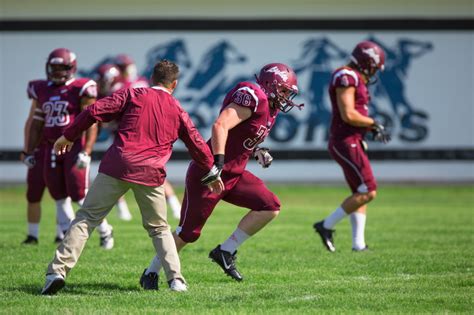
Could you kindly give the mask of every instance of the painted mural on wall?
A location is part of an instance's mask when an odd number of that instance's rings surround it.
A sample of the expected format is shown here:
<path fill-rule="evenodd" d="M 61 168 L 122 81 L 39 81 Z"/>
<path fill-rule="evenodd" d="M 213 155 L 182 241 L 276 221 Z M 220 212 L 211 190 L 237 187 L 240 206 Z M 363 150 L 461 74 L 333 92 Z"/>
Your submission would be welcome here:
<path fill-rule="evenodd" d="M 255 67 L 254 71 L 249 73 L 240 73 L 229 70 L 230 66 L 252 64 L 252 55 L 246 54 L 245 50 L 226 39 L 211 42 L 204 53 L 198 58 L 190 56 L 190 48 L 184 39 L 177 38 L 166 42 L 159 43 L 149 49 L 144 57 L 148 66 L 141 70 L 141 75 L 149 78 L 156 60 L 168 59 L 177 63 L 180 67 L 182 75 L 176 95 L 185 109 L 189 112 L 200 131 L 207 137 L 210 133 L 210 126 L 217 115 L 225 94 L 229 90 L 239 81 L 252 80 L 254 73 L 258 73 L 260 65 Z M 331 108 L 327 91 L 331 73 L 337 67 L 347 63 L 351 51 L 339 46 L 328 37 L 324 36 L 309 37 L 293 50 L 295 56 L 289 56 L 290 64 L 298 74 L 301 93 L 300 97 L 306 106 L 302 113 L 294 112 L 280 116 L 270 136 L 270 140 L 275 144 L 287 145 L 297 138 L 300 145 L 304 145 L 306 149 L 323 148 L 327 140 L 331 114 Z M 379 37 L 369 36 L 365 38 L 375 42 L 385 50 L 386 56 L 385 71 L 378 75 L 378 82 L 370 87 L 372 96 L 370 107 L 373 115 L 390 128 L 394 137 L 402 143 L 421 143 L 428 137 L 429 131 L 428 125 L 429 117 L 428 113 L 420 109 L 420 104 L 413 103 L 407 95 L 406 79 L 410 76 L 410 68 L 418 59 L 431 52 L 435 46 L 430 42 L 406 37 L 399 37 L 395 44 L 388 45 Z M 91 75 L 100 64 L 110 62 L 113 56 L 104 56 L 92 69 L 81 69 L 80 74 L 86 76 Z"/>

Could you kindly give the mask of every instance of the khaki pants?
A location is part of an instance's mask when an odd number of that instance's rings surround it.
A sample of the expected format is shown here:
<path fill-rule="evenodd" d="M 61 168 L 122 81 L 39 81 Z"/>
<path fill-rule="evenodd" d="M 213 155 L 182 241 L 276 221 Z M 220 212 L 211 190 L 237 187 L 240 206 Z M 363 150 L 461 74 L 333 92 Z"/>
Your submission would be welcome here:
<path fill-rule="evenodd" d="M 142 215 L 142 223 L 151 238 L 157 254 L 163 265 L 168 281 L 177 278 L 184 279 L 180 271 L 180 262 L 175 243 L 166 218 L 167 213 L 164 186 L 152 187 L 132 183 L 116 179 L 105 174 L 99 173 L 92 185 L 85 199 L 83 206 L 77 213 L 64 239 L 57 249 L 53 260 L 48 267 L 48 274 L 59 274 L 65 277 L 68 272 L 75 266 L 88 239 L 94 229 L 107 215 L 120 197 L 130 189 L 132 190 Z"/>

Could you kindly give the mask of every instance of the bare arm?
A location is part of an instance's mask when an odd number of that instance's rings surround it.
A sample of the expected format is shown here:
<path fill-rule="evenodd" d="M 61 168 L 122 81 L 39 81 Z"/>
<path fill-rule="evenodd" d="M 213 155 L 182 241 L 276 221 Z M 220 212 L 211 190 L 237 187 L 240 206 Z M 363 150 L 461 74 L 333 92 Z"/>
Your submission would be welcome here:
<path fill-rule="evenodd" d="M 38 102 L 33 99 L 32 102 L 29 115 L 25 124 L 25 128 L 24 130 L 25 134 L 24 141 L 24 151 L 29 154 L 32 154 L 36 147 L 40 144 L 44 123 L 44 114 L 38 110 Z"/>
<path fill-rule="evenodd" d="M 93 125 L 86 130 L 86 141 L 84 149 L 85 152 L 89 155 L 91 154 L 92 150 L 97 138 L 98 130 L 97 123 L 94 123 Z M 94 103 L 97 100 L 94 98 L 82 97 L 81 100 L 81 110 L 83 110 L 88 106 Z"/>
<path fill-rule="evenodd" d="M 225 154 L 225 148 L 227 140 L 229 130 L 230 130 L 250 117 L 252 113 L 250 109 L 242 106 L 237 105 L 234 103 L 232 103 L 224 109 L 220 114 L 213 125 L 212 130 L 212 134 L 211 141 L 213 154 L 216 155 L 218 154 L 223 155 Z"/>
<path fill-rule="evenodd" d="M 372 127 L 375 123 L 374 119 L 363 115 L 358 112 L 355 108 L 355 97 L 356 87 L 348 87 L 346 88 L 337 88 L 336 91 L 337 103 L 342 120 L 352 126 L 359 127 Z"/>

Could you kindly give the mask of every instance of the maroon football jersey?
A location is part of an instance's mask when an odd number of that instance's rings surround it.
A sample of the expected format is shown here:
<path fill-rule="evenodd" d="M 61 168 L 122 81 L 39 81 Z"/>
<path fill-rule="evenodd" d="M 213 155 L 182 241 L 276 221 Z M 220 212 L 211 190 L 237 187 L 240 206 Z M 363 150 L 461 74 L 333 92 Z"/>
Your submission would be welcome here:
<path fill-rule="evenodd" d="M 239 175 L 243 173 L 255 146 L 263 141 L 269 133 L 275 122 L 279 110 L 270 108 L 267 97 L 261 88 L 256 84 L 249 82 L 241 82 L 228 92 L 223 102 L 221 111 L 225 109 L 228 105 L 232 103 L 249 108 L 252 112 L 252 116 L 230 130 L 228 136 L 225 151 L 225 162 L 223 175 Z M 207 144 L 211 146 L 210 139 Z"/>
<path fill-rule="evenodd" d="M 44 115 L 44 122 L 43 137 L 47 140 L 54 141 L 62 135 L 64 130 L 73 122 L 75 118 L 81 111 L 81 97 L 97 98 L 97 87 L 95 81 L 85 78 L 71 79 L 65 85 L 56 85 L 49 81 L 45 80 L 40 80 L 30 81 L 28 85 L 28 94 L 31 99 L 35 99 L 38 103 L 37 113 Z"/>
<path fill-rule="evenodd" d="M 359 72 L 347 67 L 342 67 L 337 69 L 333 72 L 329 86 L 329 92 L 332 108 L 332 118 L 330 132 L 331 137 L 335 140 L 341 140 L 351 136 L 361 138 L 365 135 L 367 128 L 363 127 L 358 127 L 352 126 L 343 121 L 337 104 L 336 89 L 340 87 L 350 87 L 352 86 L 356 88 L 355 97 L 355 110 L 364 116 L 368 116 L 368 106 L 370 99 L 368 89 Z"/>

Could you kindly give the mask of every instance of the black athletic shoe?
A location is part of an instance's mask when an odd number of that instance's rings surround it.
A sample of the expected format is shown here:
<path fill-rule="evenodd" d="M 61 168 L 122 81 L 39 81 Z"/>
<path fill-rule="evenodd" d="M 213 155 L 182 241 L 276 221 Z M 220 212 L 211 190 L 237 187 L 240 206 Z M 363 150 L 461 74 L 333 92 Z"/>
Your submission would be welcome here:
<path fill-rule="evenodd" d="M 220 266 L 226 274 L 232 278 L 237 281 L 242 281 L 243 277 L 236 268 L 235 264 L 237 251 L 233 254 L 226 251 L 221 250 L 220 245 L 219 245 L 209 253 L 209 258 Z"/>
<path fill-rule="evenodd" d="M 334 245 L 333 238 L 333 233 L 336 231 L 324 228 L 323 223 L 325 221 L 319 221 L 321 222 L 316 222 L 313 226 L 315 230 L 320 236 L 324 245 L 327 249 L 327 250 L 331 252 L 335 252 L 336 249 Z"/>
<path fill-rule="evenodd" d="M 63 240 L 64 239 L 58 236 L 56 236 L 54 240 L 54 243 L 58 244 L 62 242 Z"/>
<path fill-rule="evenodd" d="M 142 288 L 146 290 L 158 290 L 158 280 L 159 278 L 157 274 L 158 273 L 152 272 L 147 275 L 144 273 L 148 270 L 146 269 L 145 269 L 141 277 L 139 282 Z"/>
<path fill-rule="evenodd" d="M 367 244 L 365 247 L 361 249 L 358 249 L 352 248 L 353 253 L 354 252 L 365 252 L 370 251 L 369 248 L 369 247 Z"/>
<path fill-rule="evenodd" d="M 38 243 L 38 239 L 36 237 L 29 235 L 27 235 L 27 237 L 22 243 L 22 244 L 29 245 L 37 245 Z"/>
<path fill-rule="evenodd" d="M 42 295 L 53 295 L 55 294 L 65 286 L 65 282 L 64 278 L 60 275 L 56 274 L 50 274 L 46 276 L 46 281 L 44 286 L 41 292 Z"/>

